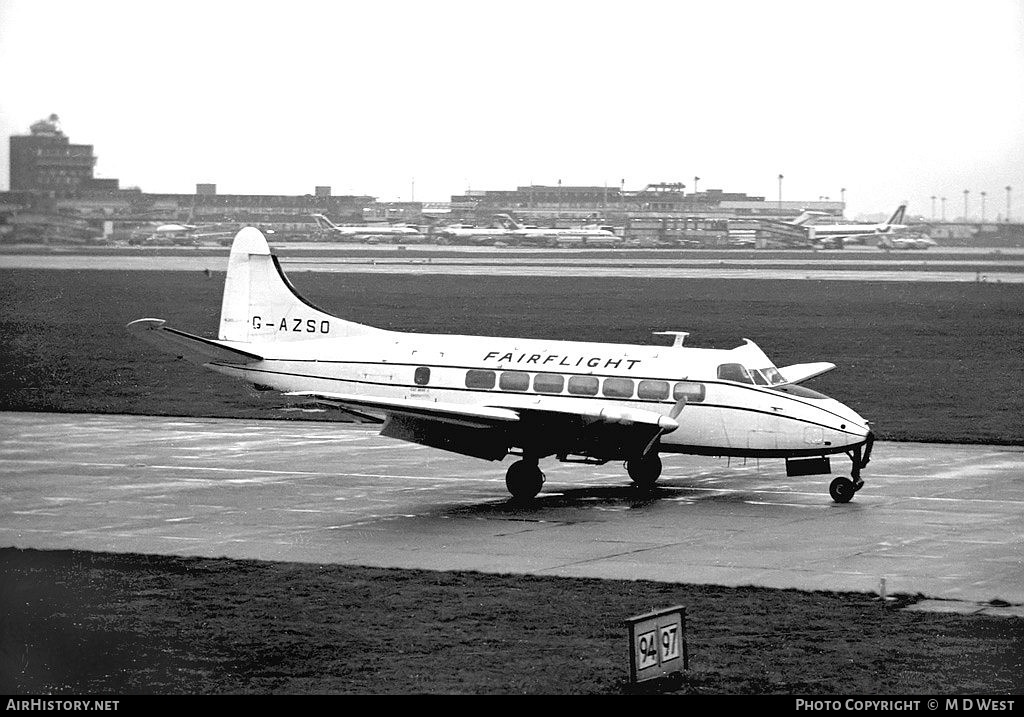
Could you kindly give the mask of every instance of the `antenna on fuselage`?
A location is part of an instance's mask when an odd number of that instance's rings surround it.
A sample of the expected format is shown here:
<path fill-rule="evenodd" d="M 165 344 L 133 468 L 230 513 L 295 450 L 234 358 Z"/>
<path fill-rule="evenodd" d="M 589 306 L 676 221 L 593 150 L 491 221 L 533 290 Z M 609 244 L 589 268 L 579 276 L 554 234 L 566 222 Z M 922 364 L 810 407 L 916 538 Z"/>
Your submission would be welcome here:
<path fill-rule="evenodd" d="M 657 331 L 652 333 L 655 335 L 665 335 L 674 337 L 672 347 L 678 347 L 682 346 L 685 340 L 689 336 L 689 332 L 677 331 Z"/>

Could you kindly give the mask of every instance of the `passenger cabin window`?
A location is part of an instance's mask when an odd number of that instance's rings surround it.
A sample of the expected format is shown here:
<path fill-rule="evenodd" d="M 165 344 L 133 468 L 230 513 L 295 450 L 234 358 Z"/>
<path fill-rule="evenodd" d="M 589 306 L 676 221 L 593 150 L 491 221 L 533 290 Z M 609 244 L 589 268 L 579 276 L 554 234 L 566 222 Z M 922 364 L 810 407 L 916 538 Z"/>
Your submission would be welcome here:
<path fill-rule="evenodd" d="M 430 379 L 430 367 L 417 367 L 414 373 L 414 383 L 419 386 L 424 386 L 428 384 Z"/>
<path fill-rule="evenodd" d="M 625 398 L 632 398 L 634 390 L 634 383 L 632 379 L 616 378 L 609 378 L 604 380 L 603 385 L 603 394 L 608 397 Z"/>
<path fill-rule="evenodd" d="M 501 389 L 515 391 L 526 391 L 529 387 L 529 374 L 524 372 L 516 372 L 502 372 L 499 379 L 499 385 Z"/>
<path fill-rule="evenodd" d="M 597 395 L 599 388 L 599 382 L 598 378 L 591 376 L 571 376 L 568 381 L 568 392 L 573 395 L 592 396 Z"/>
<path fill-rule="evenodd" d="M 564 377 L 557 374 L 538 373 L 534 378 L 534 391 L 542 393 L 561 393 L 564 385 Z"/>
<path fill-rule="evenodd" d="M 704 401 L 706 389 L 703 383 L 685 382 L 676 382 L 673 391 L 673 399 L 677 401 L 685 397 L 688 403 L 699 402 Z"/>
<path fill-rule="evenodd" d="M 640 380 L 637 393 L 639 399 L 662 400 L 669 398 L 669 385 L 667 381 L 651 380 Z"/>
<path fill-rule="evenodd" d="M 494 388 L 496 381 L 496 375 L 494 371 L 484 370 L 468 370 L 466 375 L 465 384 L 467 388 L 486 389 L 490 389 Z"/>
<path fill-rule="evenodd" d="M 749 384 L 754 384 L 746 368 L 738 363 L 721 364 L 717 370 L 717 377 L 722 380 L 726 380 Z"/>

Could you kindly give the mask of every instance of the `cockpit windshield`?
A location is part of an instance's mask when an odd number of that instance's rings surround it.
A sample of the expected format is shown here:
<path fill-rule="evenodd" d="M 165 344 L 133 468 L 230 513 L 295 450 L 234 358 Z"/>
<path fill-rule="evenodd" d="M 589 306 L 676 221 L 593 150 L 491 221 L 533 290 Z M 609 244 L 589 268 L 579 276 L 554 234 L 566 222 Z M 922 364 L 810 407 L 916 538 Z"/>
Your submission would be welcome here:
<path fill-rule="evenodd" d="M 773 367 L 758 369 L 749 369 L 737 362 L 718 365 L 717 374 L 719 379 L 748 384 L 765 386 L 783 384 L 785 380 L 779 371 Z"/>

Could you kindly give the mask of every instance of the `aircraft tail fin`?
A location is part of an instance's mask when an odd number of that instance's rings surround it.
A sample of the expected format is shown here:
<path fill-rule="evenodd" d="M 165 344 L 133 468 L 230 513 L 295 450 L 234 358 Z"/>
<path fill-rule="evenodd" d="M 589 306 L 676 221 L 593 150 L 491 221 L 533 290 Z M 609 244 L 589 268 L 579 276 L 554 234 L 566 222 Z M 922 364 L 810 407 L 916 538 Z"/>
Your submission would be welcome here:
<path fill-rule="evenodd" d="M 323 214 L 313 214 L 312 216 L 321 230 L 328 230 L 335 229 L 338 227 Z"/>
<path fill-rule="evenodd" d="M 247 342 L 286 341 L 347 337 L 377 332 L 376 328 L 344 320 L 325 312 L 311 304 L 299 294 L 285 275 L 276 256 L 272 254 L 263 233 L 253 227 L 245 227 L 236 234 L 230 254 L 221 311 L 219 338 L 225 341 Z"/>
<path fill-rule="evenodd" d="M 514 220 L 510 215 L 502 213 L 494 215 L 494 216 L 503 227 L 510 230 L 520 230 L 524 228 L 523 225 Z"/>
<path fill-rule="evenodd" d="M 903 224 L 907 204 L 903 202 L 896 210 L 886 223 L 886 225 L 899 225 Z"/>
<path fill-rule="evenodd" d="M 789 221 L 788 223 L 795 226 L 802 226 L 806 224 L 816 217 L 827 216 L 826 212 L 810 210 L 804 210 L 799 216 L 794 219 Z"/>

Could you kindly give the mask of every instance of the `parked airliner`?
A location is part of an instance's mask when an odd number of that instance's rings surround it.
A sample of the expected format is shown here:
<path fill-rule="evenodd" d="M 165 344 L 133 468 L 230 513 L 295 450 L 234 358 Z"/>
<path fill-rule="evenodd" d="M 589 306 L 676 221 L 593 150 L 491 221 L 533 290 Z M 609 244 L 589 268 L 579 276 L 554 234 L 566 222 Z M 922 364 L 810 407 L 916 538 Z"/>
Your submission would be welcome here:
<path fill-rule="evenodd" d="M 561 461 L 594 464 L 623 460 L 630 479 L 641 488 L 653 487 L 662 470 L 661 452 L 786 459 L 787 475 L 829 474 L 829 455 L 846 454 L 852 462 L 851 477 L 836 476 L 829 488 L 833 500 L 844 504 L 863 486 L 861 471 L 868 463 L 874 438 L 868 422 L 843 403 L 797 384 L 836 367 L 824 362 L 777 367 L 750 339 L 729 350 L 686 347 L 684 332 L 659 332 L 674 335 L 673 346 L 623 344 L 396 332 L 349 321 L 318 309 L 296 293 L 260 230 L 248 226 L 237 233 L 230 253 L 216 341 L 168 327 L 163 319 L 145 318 L 130 322 L 127 330 L 161 349 L 231 377 L 334 408 L 362 421 L 382 423 L 382 435 L 496 462 L 511 454 L 519 458 L 506 471 L 506 486 L 515 499 L 530 499 L 540 492 L 545 478 L 538 461 L 552 456 Z"/>
<path fill-rule="evenodd" d="M 845 245 L 859 243 L 869 237 L 881 237 L 907 228 L 903 223 L 907 204 L 901 204 L 886 222 L 878 224 L 806 224 L 810 240 L 823 248 L 841 248 Z"/>
<path fill-rule="evenodd" d="M 348 240 L 373 239 L 387 238 L 389 240 L 399 242 L 418 242 L 424 239 L 422 233 L 414 227 L 402 225 L 382 224 L 352 225 L 337 225 L 322 214 L 314 214 L 313 217 L 321 231 Z"/>
<path fill-rule="evenodd" d="M 593 246 L 613 246 L 622 243 L 622 238 L 609 229 L 604 227 L 556 228 L 534 227 L 527 227 L 506 214 L 494 215 L 503 222 L 511 237 L 523 242 L 530 242 L 564 246 L 582 244 Z"/>
<path fill-rule="evenodd" d="M 440 243 L 482 244 L 493 243 L 509 239 L 513 236 L 510 230 L 503 227 L 481 227 L 457 225 L 451 225 L 440 229 L 436 233 Z"/>

